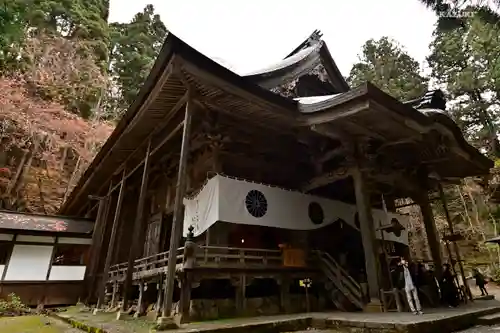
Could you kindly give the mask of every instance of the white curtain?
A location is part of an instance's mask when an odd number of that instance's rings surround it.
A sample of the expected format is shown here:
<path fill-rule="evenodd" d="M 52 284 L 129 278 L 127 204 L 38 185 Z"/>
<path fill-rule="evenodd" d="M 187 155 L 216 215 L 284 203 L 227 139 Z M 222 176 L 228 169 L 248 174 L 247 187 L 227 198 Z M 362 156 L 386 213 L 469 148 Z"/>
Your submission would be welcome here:
<path fill-rule="evenodd" d="M 200 235 L 212 225 L 218 221 L 240 224 L 255 225 L 295 230 L 310 230 L 324 227 L 337 221 L 342 220 L 355 227 L 356 206 L 342 202 L 323 198 L 293 191 L 289 191 L 279 188 L 217 175 L 209 180 L 202 190 L 193 198 L 184 200 L 185 208 L 184 235 L 187 235 L 189 226 L 193 225 L 195 236 Z M 408 216 L 393 213 L 389 213 L 389 220 L 384 210 L 373 210 L 375 227 L 386 224 L 394 216 L 403 226 L 407 226 Z M 247 196 L 252 191 L 258 191 L 262 200 L 257 213 L 258 217 L 253 216 L 249 211 L 246 204 Z M 309 215 L 310 203 L 315 203 L 321 207 L 323 218 L 321 223 L 313 223 Z M 407 231 L 403 229 L 400 238 L 391 233 L 384 233 L 384 239 L 408 244 Z M 377 231 L 377 237 L 381 239 L 381 233 Z"/>

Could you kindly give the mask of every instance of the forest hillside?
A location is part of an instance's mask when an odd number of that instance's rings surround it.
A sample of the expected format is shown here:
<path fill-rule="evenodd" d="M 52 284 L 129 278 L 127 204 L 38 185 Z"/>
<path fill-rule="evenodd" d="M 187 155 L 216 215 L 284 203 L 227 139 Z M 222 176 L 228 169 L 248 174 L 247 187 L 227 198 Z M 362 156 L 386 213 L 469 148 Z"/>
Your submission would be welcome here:
<path fill-rule="evenodd" d="M 0 6 L 0 208 L 28 212 L 55 213 L 113 129 L 116 122 L 134 99 L 148 74 L 167 34 L 167 28 L 151 4 L 147 6 L 127 23 L 108 22 L 109 4 L 108 0 L 3 0 Z M 449 102 L 447 112 L 456 122 L 469 142 L 496 161 L 500 161 L 500 143 L 498 137 L 500 118 L 500 25 L 497 17 L 483 8 L 465 8 L 466 14 L 448 25 L 440 19 L 435 29 L 427 60 L 429 75 L 424 75 L 422 66 L 406 52 L 404 46 L 387 37 L 366 41 L 359 52 L 359 58 L 350 71 L 348 81 L 351 87 L 368 80 L 399 99 L 407 100 L 421 96 L 429 87 L 443 89 Z M 500 271 L 500 250 L 494 246 L 485 246 L 484 240 L 499 233 L 500 210 L 496 198 L 500 199 L 500 175 L 494 169 L 490 178 L 472 179 L 444 187 L 456 228 L 465 238 L 459 244 L 467 265 L 485 267 L 493 276 Z M 417 207 L 409 206 L 401 210 L 411 215 L 411 246 L 414 257 L 425 259 L 429 257 L 424 230 Z M 442 206 L 435 200 L 434 208 L 441 233 L 446 233 L 447 225 Z M 442 1 L 422 0 L 433 9 L 439 12 Z"/>

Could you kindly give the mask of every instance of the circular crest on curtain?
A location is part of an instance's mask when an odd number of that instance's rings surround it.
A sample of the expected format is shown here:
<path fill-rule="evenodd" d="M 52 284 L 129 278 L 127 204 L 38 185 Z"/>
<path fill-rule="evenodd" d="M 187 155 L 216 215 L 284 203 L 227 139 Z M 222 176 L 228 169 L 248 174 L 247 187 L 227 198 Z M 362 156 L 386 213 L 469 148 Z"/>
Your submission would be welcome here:
<path fill-rule="evenodd" d="M 268 205 L 267 200 L 263 193 L 257 190 L 252 190 L 248 192 L 248 193 L 245 199 L 245 204 L 246 208 L 250 215 L 256 218 L 263 217 L 267 212 Z"/>

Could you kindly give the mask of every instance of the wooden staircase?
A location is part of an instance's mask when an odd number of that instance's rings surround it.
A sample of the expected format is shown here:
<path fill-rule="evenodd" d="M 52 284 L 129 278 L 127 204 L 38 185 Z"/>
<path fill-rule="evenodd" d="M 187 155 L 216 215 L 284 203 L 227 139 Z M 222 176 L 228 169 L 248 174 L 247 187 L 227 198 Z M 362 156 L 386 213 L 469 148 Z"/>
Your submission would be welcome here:
<path fill-rule="evenodd" d="M 362 309 L 364 308 L 363 296 L 361 287 L 328 253 L 320 251 L 315 251 L 318 260 L 319 266 L 329 281 L 325 286 L 331 300 L 338 309 L 342 311 L 350 311 Z"/>

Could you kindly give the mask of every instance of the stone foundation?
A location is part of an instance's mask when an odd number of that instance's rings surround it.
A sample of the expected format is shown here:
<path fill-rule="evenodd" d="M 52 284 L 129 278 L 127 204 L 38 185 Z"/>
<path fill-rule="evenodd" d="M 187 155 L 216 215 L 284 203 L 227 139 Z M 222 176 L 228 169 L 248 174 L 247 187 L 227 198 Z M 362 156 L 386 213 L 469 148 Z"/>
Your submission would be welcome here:
<path fill-rule="evenodd" d="M 235 299 L 195 299 L 191 300 L 190 309 L 190 321 L 196 321 L 212 320 L 220 318 L 226 318 L 248 316 L 275 315 L 280 313 L 284 313 L 280 304 L 280 298 L 276 296 L 270 297 L 247 298 L 244 313 L 238 313 Z M 306 312 L 307 308 L 305 295 L 291 294 L 290 296 L 289 313 L 295 313 Z M 323 297 L 309 296 L 310 311 L 320 311 L 325 310 L 325 301 Z"/>

